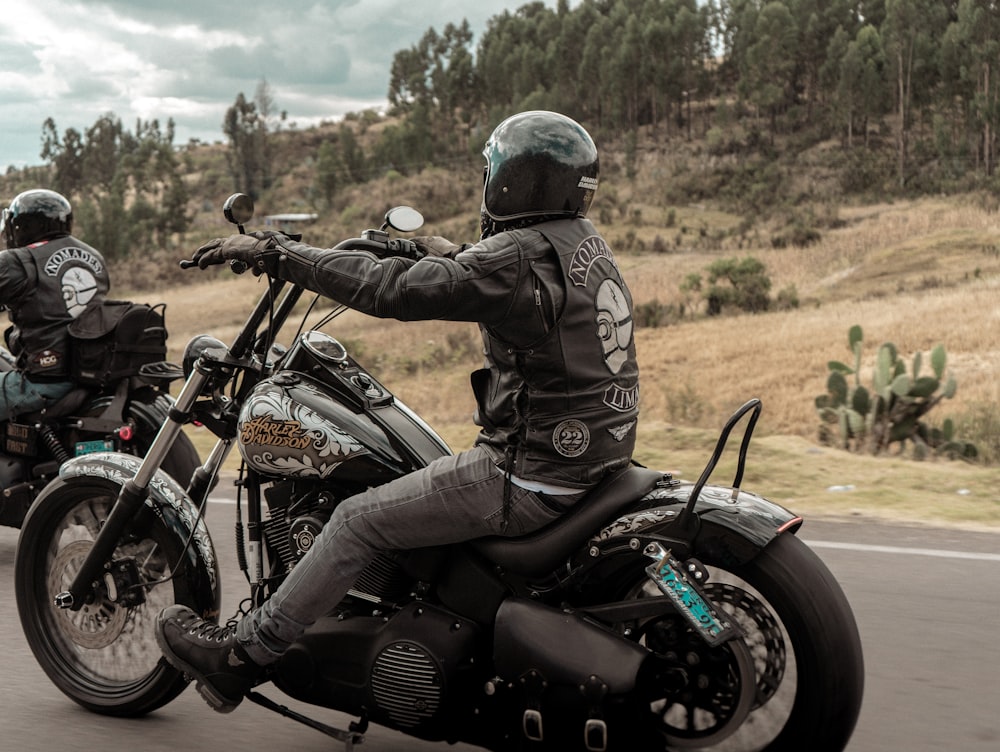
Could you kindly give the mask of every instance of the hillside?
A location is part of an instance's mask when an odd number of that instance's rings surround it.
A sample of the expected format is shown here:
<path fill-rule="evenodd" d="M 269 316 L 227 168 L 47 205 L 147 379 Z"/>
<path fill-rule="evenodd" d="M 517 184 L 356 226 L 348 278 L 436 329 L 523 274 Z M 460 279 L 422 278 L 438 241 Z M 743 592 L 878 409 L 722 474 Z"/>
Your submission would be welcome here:
<path fill-rule="evenodd" d="M 1000 525 L 1000 504 L 993 483 L 1000 447 L 995 374 L 1000 367 L 996 297 L 1000 279 L 1000 234 L 995 198 L 985 193 L 867 203 L 841 194 L 825 143 L 767 170 L 742 172 L 738 180 L 750 180 L 746 200 L 733 199 L 733 184 L 712 197 L 710 187 L 734 176 L 739 157 L 711 154 L 704 141 L 659 141 L 649 138 L 632 150 L 619 143 L 602 144 L 602 184 L 590 215 L 612 243 L 638 307 L 666 311 L 660 326 L 637 329 L 643 383 L 641 461 L 691 477 L 698 475 L 727 416 L 749 397 L 760 397 L 764 405 L 745 485 L 801 511 L 816 514 L 891 514 L 898 518 Z M 892 340 L 906 357 L 942 342 L 959 386 L 956 397 L 935 409 L 931 422 L 954 418 L 961 436 L 979 446 L 980 464 L 860 456 L 820 444 L 814 398 L 825 391 L 828 360 L 848 360 L 847 330 L 856 323 L 865 328 L 865 374 L 880 343 Z M 258 202 L 257 217 L 280 212 L 317 212 L 317 222 L 302 228 L 307 241 L 323 247 L 377 225 L 388 207 L 408 203 L 423 211 L 428 222 L 420 232 L 467 240 L 477 235 L 480 161 L 429 167 L 409 177 L 395 173 L 340 191 L 331 206 L 320 205 L 312 192 L 313 154 L 324 133 L 283 134 L 276 158 L 287 167 Z M 120 295 L 165 302 L 175 360 L 189 337 L 203 331 L 228 339 L 262 288 L 259 280 L 222 271 L 181 271 L 176 262 L 206 240 L 232 231 L 221 216 L 221 203 L 231 191 L 222 147 L 202 146 L 187 156 L 192 228 L 165 248 L 142 248 L 112 270 Z M 458 449 L 475 438 L 467 374 L 479 363 L 478 335 L 473 326 L 438 322 L 396 323 L 347 314 L 326 328 Z M 706 317 L 700 296 L 682 288 L 687 275 L 703 273 L 714 260 L 750 256 L 765 263 L 773 294 L 792 289 L 799 306 L 762 313 Z M 725 481 L 732 463 L 727 456 L 716 479 Z M 851 493 L 835 494 L 828 488 L 851 488 Z"/>
<path fill-rule="evenodd" d="M 663 327 L 638 329 L 637 340 L 643 381 L 640 461 L 692 478 L 698 475 L 727 416 L 749 397 L 759 397 L 764 405 L 744 485 L 808 515 L 885 515 L 898 519 L 1000 527 L 1000 500 L 995 489 L 995 464 L 1000 456 L 999 396 L 995 376 L 1000 366 L 1000 315 L 995 304 L 1000 286 L 1000 230 L 995 213 L 974 196 L 839 208 L 837 227 L 809 246 L 720 248 L 683 243 L 671 251 L 622 250 L 618 257 L 638 305 L 683 299 L 679 284 L 685 276 L 727 253 L 751 254 L 765 262 L 777 290 L 794 284 L 801 302 L 797 308 L 766 313 L 707 317 L 697 310 Z M 877 346 L 892 340 L 906 357 L 942 342 L 947 348 L 949 369 L 960 385 L 956 397 L 931 412 L 932 423 L 953 417 L 962 436 L 978 445 L 983 459 L 978 464 L 858 455 L 820 444 L 814 398 L 825 390 L 828 360 L 848 360 L 847 329 L 856 322 L 865 329 L 864 377 L 871 371 Z M 348 313 L 326 327 L 383 381 L 436 428 L 455 449 L 469 445 L 475 436 L 467 374 L 479 365 L 478 336 L 473 326 L 440 322 L 390 322 Z M 261 281 L 219 270 L 187 272 L 189 283 L 157 291 L 156 297 L 167 301 L 172 344 L 179 349 L 188 336 L 207 329 L 227 339 L 261 290 Z M 704 237 L 699 228 L 738 222 L 737 217 L 701 206 L 676 207 L 671 235 Z M 631 222 L 600 225 L 615 245 L 666 231 L 652 222 L 638 224 Z M 715 478 L 726 483 L 734 463 L 729 451 Z M 426 226 L 429 233 L 462 221 L 456 217 Z M 400 186 L 400 194 L 419 195 L 421 188 Z M 623 188 L 618 200 L 630 198 Z"/>
<path fill-rule="evenodd" d="M 866 347 L 872 355 L 883 341 L 893 341 L 904 354 L 945 344 L 959 387 L 957 398 L 938 409 L 954 414 L 976 413 L 997 399 L 989 384 L 1000 353 L 991 322 L 989 299 L 1000 276 L 1000 241 L 995 199 L 985 193 L 869 204 L 843 196 L 824 178 L 827 144 L 796 157 L 798 171 L 780 167 L 790 182 L 813 184 L 811 200 L 797 203 L 776 199 L 767 209 L 750 215 L 727 201 L 678 202 L 678 181 L 705 186 L 719 179 L 730 160 L 709 157 L 702 142 L 648 140 L 640 143 L 630 168 L 626 149 L 614 142 L 602 151 L 602 183 L 590 215 L 612 244 L 631 286 L 637 309 L 663 310 L 659 327 L 638 330 L 646 371 L 657 374 L 653 387 L 644 391 L 644 408 L 658 418 L 712 429 L 752 392 L 765 399 L 767 409 L 759 430 L 815 438 L 817 425 L 813 398 L 824 390 L 827 360 L 848 358 L 847 329 L 855 323 L 864 327 Z M 328 208 L 310 199 L 311 155 L 322 133 L 285 134 L 277 156 L 289 166 L 257 204 L 257 218 L 277 212 L 317 212 L 316 222 L 300 228 L 306 241 L 323 247 L 377 225 L 389 207 L 409 203 L 424 212 L 426 223 L 420 234 L 441 234 L 462 241 L 478 234 L 479 163 L 426 168 L 410 178 L 395 173 L 342 191 Z M 171 248 L 149 251 L 146 261 L 118 264 L 114 270 L 118 284 L 139 296 L 183 284 L 175 293 L 193 298 L 171 308 L 173 340 L 181 340 L 204 315 L 200 310 L 202 278 L 243 290 L 248 283 L 216 272 L 181 271 L 175 262 L 206 240 L 233 230 L 222 218 L 221 147 L 204 147 L 187 179 L 192 189 L 193 228 Z M 360 340 L 368 363 L 383 374 L 408 376 L 458 360 L 460 373 L 479 350 L 473 328 L 439 323 L 400 325 L 365 321 L 357 317 L 341 337 Z M 701 296 L 683 288 L 685 280 L 719 259 L 751 256 L 765 264 L 773 299 L 782 291 L 793 291 L 798 307 L 764 313 L 707 317 Z M 248 302 L 226 294 L 223 298 L 234 326 Z M 405 334 L 391 339 L 399 325 Z"/>

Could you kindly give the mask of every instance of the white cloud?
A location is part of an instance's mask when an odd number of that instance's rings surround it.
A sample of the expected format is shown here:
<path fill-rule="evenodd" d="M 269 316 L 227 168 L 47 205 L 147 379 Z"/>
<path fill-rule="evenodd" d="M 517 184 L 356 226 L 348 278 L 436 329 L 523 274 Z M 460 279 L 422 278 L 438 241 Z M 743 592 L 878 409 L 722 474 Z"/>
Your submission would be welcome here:
<path fill-rule="evenodd" d="M 276 107 L 301 127 L 385 103 L 393 54 L 416 43 L 427 30 L 468 19 L 476 38 L 485 30 L 487 20 L 505 9 L 513 10 L 525 3 L 506 0 L 482 0 L 475 4 L 421 0 L 243 0 L 238 5 L 191 0 L 151 3 L 146 0 L 4 0 L 4 23 L 0 28 L 0 74 L 4 96 L 0 100 L 0 168 L 39 163 L 41 125 L 50 116 L 61 133 L 70 127 L 82 132 L 109 111 L 131 128 L 136 120 L 175 120 L 178 144 L 195 137 L 208 142 L 222 139 L 221 120 L 239 92 L 251 97 L 261 79 L 267 79 Z"/>

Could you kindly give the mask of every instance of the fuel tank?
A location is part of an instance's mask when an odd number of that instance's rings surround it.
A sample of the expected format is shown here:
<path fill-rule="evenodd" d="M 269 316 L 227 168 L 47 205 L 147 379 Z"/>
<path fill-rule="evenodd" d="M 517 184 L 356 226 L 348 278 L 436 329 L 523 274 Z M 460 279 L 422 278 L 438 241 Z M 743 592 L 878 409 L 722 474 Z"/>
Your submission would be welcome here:
<path fill-rule="evenodd" d="M 279 364 L 278 370 L 254 388 L 241 409 L 238 426 L 238 448 L 248 465 L 266 476 L 311 479 L 363 481 L 373 485 L 415 470 L 436 458 L 451 453 L 446 443 L 422 420 L 348 355 L 344 347 L 334 338 L 322 332 L 309 331 L 301 335 Z"/>

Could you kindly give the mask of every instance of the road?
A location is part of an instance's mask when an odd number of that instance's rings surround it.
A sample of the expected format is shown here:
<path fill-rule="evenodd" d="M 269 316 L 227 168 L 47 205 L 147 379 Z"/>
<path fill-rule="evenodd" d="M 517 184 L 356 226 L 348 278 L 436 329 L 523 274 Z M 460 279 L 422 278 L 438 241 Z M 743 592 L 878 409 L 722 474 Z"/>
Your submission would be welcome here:
<path fill-rule="evenodd" d="M 997 624 L 1000 613 L 1000 533 L 983 533 L 847 521 L 808 520 L 800 534 L 819 553 L 841 583 L 857 615 L 865 651 L 866 693 L 860 720 L 848 752 L 931 752 L 960 749 L 964 752 L 995 752 L 1000 746 L 1000 652 Z M 5 653 L 0 674 L 0 750 L 82 750 L 162 752 L 201 752 L 229 746 L 243 750 L 295 750 L 299 752 L 326 752 L 343 746 L 321 734 L 248 703 L 227 716 L 214 713 L 192 689 L 161 710 L 143 719 L 108 719 L 85 712 L 58 691 L 38 667 L 21 632 L 13 597 L 13 562 L 18 531 L 0 527 L 0 601 L 8 606 L 0 612 L 0 648 Z M 476 751 L 478 747 L 420 742 L 380 728 L 372 728 L 362 748 L 376 752 Z M 232 517 L 222 505 L 213 505 L 208 518 L 226 532 L 214 534 L 222 562 L 231 561 L 226 554 Z M 342 715 L 294 703 L 273 690 L 271 698 L 341 728 L 351 719 Z M 230 614 L 243 590 L 238 575 L 222 586 L 231 601 L 224 603 L 223 613 Z"/>

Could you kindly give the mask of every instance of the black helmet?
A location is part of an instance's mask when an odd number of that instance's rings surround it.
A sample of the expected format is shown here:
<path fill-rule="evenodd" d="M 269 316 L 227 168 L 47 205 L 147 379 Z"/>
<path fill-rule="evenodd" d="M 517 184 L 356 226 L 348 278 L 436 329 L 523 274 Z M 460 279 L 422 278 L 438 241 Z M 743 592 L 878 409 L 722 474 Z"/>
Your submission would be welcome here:
<path fill-rule="evenodd" d="M 521 220 L 528 219 L 586 216 L 598 184 L 599 162 L 596 146 L 586 130 L 572 118 L 550 111 L 528 111 L 509 117 L 498 125 L 486 143 L 483 152 L 486 162 L 482 210 L 485 236 L 488 223 L 494 232 L 513 226 L 532 223 Z"/>
<path fill-rule="evenodd" d="M 21 193 L 15 197 L 8 208 L 3 210 L 2 229 L 4 240 L 8 248 L 23 247 L 42 240 L 67 235 L 71 232 L 72 220 L 72 209 L 68 200 L 59 193 L 44 189 L 33 189 Z"/>

